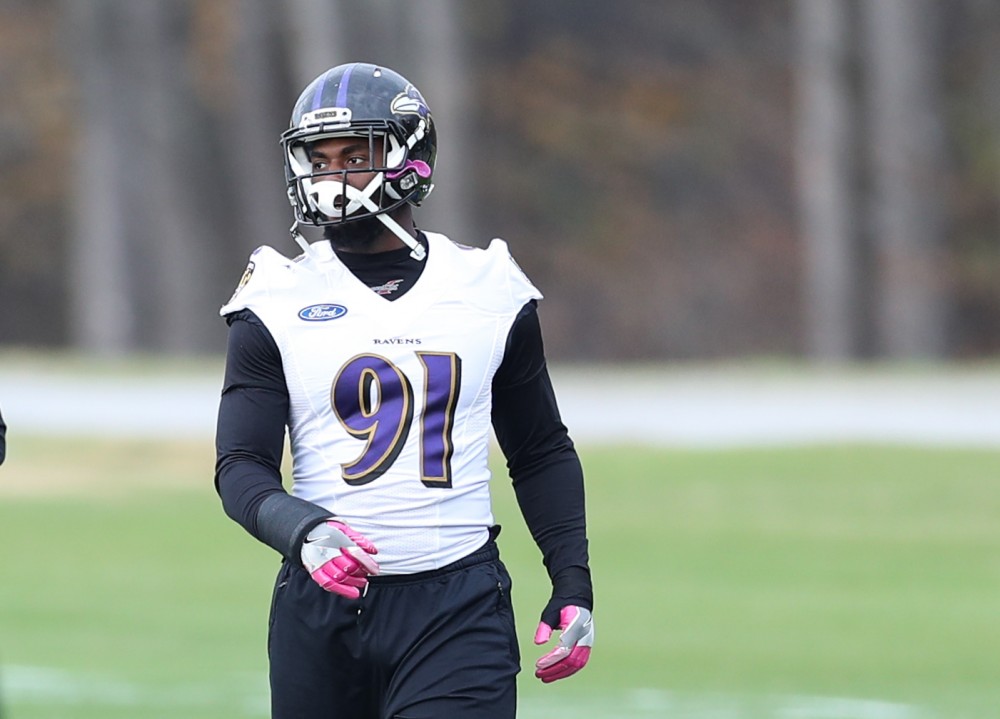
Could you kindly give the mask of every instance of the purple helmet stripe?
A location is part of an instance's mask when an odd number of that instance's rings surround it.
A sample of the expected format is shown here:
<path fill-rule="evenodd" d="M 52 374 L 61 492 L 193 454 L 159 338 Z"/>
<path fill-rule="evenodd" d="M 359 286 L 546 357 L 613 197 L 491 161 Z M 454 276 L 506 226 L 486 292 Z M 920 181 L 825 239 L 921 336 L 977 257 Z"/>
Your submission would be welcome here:
<path fill-rule="evenodd" d="M 319 109 L 322 105 L 322 98 L 329 73 L 325 73 L 320 79 L 320 82 L 317 83 L 317 87 L 312 101 L 311 110 Z"/>
<path fill-rule="evenodd" d="M 356 63 L 351 65 L 344 71 L 338 91 L 336 103 L 336 107 L 346 107 L 348 88 L 350 77 L 357 64 Z"/>

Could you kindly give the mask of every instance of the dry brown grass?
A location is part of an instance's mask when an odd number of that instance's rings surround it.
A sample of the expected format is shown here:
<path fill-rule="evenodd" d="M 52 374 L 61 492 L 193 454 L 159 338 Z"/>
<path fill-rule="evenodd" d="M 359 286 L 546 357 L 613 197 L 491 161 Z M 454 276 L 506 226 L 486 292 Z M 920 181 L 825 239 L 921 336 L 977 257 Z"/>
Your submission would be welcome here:
<path fill-rule="evenodd" d="M 0 468 L 0 496 L 127 496 L 152 488 L 212 488 L 214 465 L 214 450 L 211 441 L 175 440 L 152 440 L 101 438 L 25 437 L 16 435 L 8 436 L 7 462 Z"/>

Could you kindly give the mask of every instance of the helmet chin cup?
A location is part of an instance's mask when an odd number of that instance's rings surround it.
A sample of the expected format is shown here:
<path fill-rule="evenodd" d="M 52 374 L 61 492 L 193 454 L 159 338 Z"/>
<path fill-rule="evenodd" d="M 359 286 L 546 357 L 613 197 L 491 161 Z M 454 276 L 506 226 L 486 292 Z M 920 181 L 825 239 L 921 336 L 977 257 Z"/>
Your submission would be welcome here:
<path fill-rule="evenodd" d="M 313 182 L 306 195 L 311 209 L 331 220 L 337 221 L 345 218 L 348 201 L 344 189 L 345 185 L 344 181 L 328 180 L 329 181 Z"/>
<path fill-rule="evenodd" d="M 302 183 L 309 182 L 310 187 L 306 190 L 305 194 L 310 210 L 335 220 L 341 216 L 343 209 L 343 183 L 331 181 L 311 183 L 307 180 Z"/>
<path fill-rule="evenodd" d="M 347 183 L 345 176 L 319 181 L 307 178 L 303 180 L 305 195 L 311 209 L 333 222 L 341 222 L 372 215 L 379 214 L 382 210 L 375 198 L 382 187 L 383 173 L 376 173 L 366 187 L 359 189 Z"/>

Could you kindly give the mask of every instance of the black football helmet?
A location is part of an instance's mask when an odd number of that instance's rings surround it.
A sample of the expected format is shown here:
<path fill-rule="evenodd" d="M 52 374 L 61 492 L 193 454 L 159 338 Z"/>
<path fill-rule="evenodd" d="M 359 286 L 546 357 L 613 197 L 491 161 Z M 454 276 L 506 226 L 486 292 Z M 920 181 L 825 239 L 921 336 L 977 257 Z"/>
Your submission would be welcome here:
<path fill-rule="evenodd" d="M 289 128 L 281 136 L 289 199 L 295 211 L 296 221 L 316 226 L 344 223 L 377 215 L 390 227 L 395 224 L 386 214 L 405 203 L 419 205 L 433 189 L 432 178 L 436 156 L 436 129 L 428 106 L 418 89 L 392 69 L 364 63 L 351 63 L 329 69 L 310 83 L 296 101 Z M 321 139 L 346 136 L 368 138 L 371 166 L 331 171 L 313 172 L 308 144 Z M 362 189 L 354 187 L 346 180 L 351 173 L 374 173 L 374 178 Z M 383 149 L 379 158 L 375 155 L 379 143 Z"/>

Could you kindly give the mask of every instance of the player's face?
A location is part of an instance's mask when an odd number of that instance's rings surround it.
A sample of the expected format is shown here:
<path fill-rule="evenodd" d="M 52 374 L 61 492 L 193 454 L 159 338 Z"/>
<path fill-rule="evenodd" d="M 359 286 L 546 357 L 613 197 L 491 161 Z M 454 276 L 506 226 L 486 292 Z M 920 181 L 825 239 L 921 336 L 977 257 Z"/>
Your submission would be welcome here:
<path fill-rule="evenodd" d="M 375 137 L 371 147 L 367 137 L 324 138 L 309 145 L 309 157 L 313 173 L 334 172 L 348 170 L 355 170 L 346 175 L 348 184 L 360 189 L 365 187 L 374 178 L 375 172 L 357 172 L 369 168 L 382 165 L 383 141 L 382 137 Z M 341 182 L 342 175 L 333 175 L 326 177 L 317 177 L 315 181 L 333 180 Z"/>

